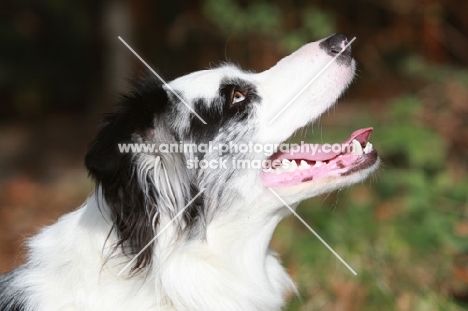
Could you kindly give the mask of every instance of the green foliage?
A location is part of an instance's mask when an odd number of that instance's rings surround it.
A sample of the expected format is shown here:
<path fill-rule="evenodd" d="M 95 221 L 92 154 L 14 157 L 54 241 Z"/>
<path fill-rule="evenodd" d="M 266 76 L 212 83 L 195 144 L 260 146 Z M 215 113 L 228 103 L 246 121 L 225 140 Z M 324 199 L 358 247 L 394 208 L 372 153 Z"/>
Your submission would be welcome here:
<path fill-rule="evenodd" d="M 232 35 L 243 38 L 248 38 L 254 35 L 262 35 L 278 41 L 285 50 L 290 52 L 315 38 L 322 38 L 329 35 L 335 31 L 334 21 L 334 17 L 324 11 L 309 5 L 303 8 L 299 12 L 297 7 L 292 7 L 288 10 L 281 7 L 277 4 L 265 1 L 251 1 L 243 7 L 234 0 L 205 0 L 203 10 L 206 18 L 212 22 L 226 34 L 230 36 Z M 297 16 L 299 27 L 293 31 L 286 31 L 286 27 L 284 27 L 285 20 L 288 14 L 292 14 Z"/>
<path fill-rule="evenodd" d="M 410 167 L 425 168 L 435 168 L 439 169 L 444 165 L 445 153 L 446 149 L 443 139 L 433 130 L 417 122 L 417 116 L 421 109 L 421 100 L 414 97 L 403 97 L 397 99 L 390 103 L 390 109 L 388 109 L 388 116 L 384 116 L 384 121 L 378 129 L 376 135 L 378 136 L 380 145 L 387 155 L 392 154 L 399 154 L 405 157 Z M 401 166 L 406 163 L 396 163 Z"/>
<path fill-rule="evenodd" d="M 308 7 L 300 14 L 302 27 L 288 34 L 283 34 L 281 39 L 282 45 L 287 51 L 293 51 L 314 38 L 323 38 L 335 32 L 334 20 L 333 16 L 316 8 Z"/>
<path fill-rule="evenodd" d="M 458 82 L 465 86 L 468 86 L 468 71 L 464 69 L 458 67 L 448 66 L 435 66 L 428 63 L 425 59 L 418 55 L 412 55 L 402 61 L 398 69 L 410 77 L 415 78 L 419 78 L 424 77 L 425 80 L 431 81 L 439 83 L 445 83 L 449 79 L 455 78 Z"/>
<path fill-rule="evenodd" d="M 205 16 L 210 18 L 212 22 L 213 22 L 224 31 L 235 35 L 250 34 L 254 33 L 265 34 L 273 34 L 279 30 L 280 26 L 280 13 L 277 7 L 265 1 L 254 1 L 245 8 L 241 8 L 235 1 L 229 0 L 205 0 L 204 10 Z"/>

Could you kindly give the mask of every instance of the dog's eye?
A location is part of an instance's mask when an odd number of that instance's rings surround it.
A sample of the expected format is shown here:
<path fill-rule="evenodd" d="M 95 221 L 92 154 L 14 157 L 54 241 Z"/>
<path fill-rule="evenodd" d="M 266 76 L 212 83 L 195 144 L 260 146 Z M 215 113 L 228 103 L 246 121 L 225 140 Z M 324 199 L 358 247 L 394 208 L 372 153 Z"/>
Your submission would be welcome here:
<path fill-rule="evenodd" d="M 245 95 L 238 91 L 236 91 L 233 96 L 232 103 L 232 104 L 236 104 L 243 101 L 244 99 L 245 101 Z"/>

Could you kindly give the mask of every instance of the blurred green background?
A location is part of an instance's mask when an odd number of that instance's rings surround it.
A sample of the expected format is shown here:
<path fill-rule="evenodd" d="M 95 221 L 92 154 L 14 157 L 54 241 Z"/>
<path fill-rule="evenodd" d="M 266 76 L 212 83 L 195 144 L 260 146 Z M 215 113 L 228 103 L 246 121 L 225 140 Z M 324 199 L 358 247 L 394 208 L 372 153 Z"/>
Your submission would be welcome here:
<path fill-rule="evenodd" d="M 306 201 L 299 206 L 298 212 L 359 274 L 354 276 L 296 219 L 290 217 L 279 226 L 272 243 L 300 289 L 300 297 L 292 297 L 288 310 L 468 310 L 468 104 L 468 1 L 446 0 L 298 0 L 252 1 L 230 0 L 160 1 L 79 1 L 61 0 L 25 1 L 3 0 L 0 5 L 0 272 L 4 272 L 21 263 L 24 255 L 23 240 L 36 232 L 40 226 L 54 222 L 60 215 L 79 206 L 92 189 L 82 162 L 86 147 L 96 131 L 102 113 L 111 110 L 118 94 L 128 89 L 128 78 L 145 72 L 145 68 L 116 37 L 121 35 L 155 69 L 169 80 L 179 75 L 229 61 L 251 70 L 265 70 L 299 46 L 338 31 L 357 38 L 352 47 L 358 65 L 358 78 L 337 105 L 295 139 L 319 142 L 341 141 L 357 128 L 373 126 L 375 130 L 371 140 L 383 160 L 382 168 L 367 181 L 335 193 Z"/>

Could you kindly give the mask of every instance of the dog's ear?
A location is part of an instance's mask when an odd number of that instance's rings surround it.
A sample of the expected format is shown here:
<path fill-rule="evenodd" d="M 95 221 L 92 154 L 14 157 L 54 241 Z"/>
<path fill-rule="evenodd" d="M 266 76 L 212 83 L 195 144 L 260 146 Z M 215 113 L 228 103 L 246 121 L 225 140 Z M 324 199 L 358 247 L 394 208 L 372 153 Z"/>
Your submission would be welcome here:
<path fill-rule="evenodd" d="M 85 162 L 90 174 L 100 188 L 108 208 L 113 225 L 118 237 L 117 247 L 121 247 L 124 254 L 134 255 L 140 252 L 155 236 L 160 219 L 173 218 L 185 205 L 196 190 L 191 182 L 183 153 L 161 153 L 155 150 L 140 150 L 141 152 L 119 149 L 124 144 L 140 144 L 154 147 L 161 143 L 174 142 L 175 138 L 170 126 L 166 123 L 166 115 L 169 100 L 166 92 L 159 83 L 140 85 L 140 89 L 123 98 L 118 111 L 106 116 L 103 127 L 89 147 Z M 136 260 L 133 271 L 140 270 L 151 263 L 154 248 L 150 245 Z M 186 211 L 181 219 L 194 216 L 193 207 Z"/>
<path fill-rule="evenodd" d="M 112 179 L 120 170 L 120 165 L 126 156 L 119 151 L 118 144 L 136 142 L 133 136 L 138 135 L 143 136 L 155 127 L 155 118 L 166 110 L 168 105 L 168 96 L 161 84 L 149 79 L 147 83 L 139 82 L 137 88 L 128 95 L 122 96 L 118 110 L 105 116 L 102 128 L 88 148 L 88 152 L 85 158 L 85 164 L 92 177 L 97 181 Z"/>

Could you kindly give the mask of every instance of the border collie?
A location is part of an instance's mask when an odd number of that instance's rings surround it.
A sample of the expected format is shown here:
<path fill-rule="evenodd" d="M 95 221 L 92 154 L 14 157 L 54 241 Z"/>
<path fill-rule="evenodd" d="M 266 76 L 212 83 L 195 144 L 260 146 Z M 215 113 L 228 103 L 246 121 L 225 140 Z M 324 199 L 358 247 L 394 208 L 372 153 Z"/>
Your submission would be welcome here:
<path fill-rule="evenodd" d="M 336 34 L 305 45 L 264 72 L 256 73 L 244 71 L 231 65 L 191 73 L 164 84 L 153 78 L 137 81 L 133 92 L 122 97 L 118 110 L 106 116 L 103 126 L 89 147 L 85 160 L 86 167 L 96 184 L 96 190 L 79 209 L 62 217 L 54 224 L 43 229 L 28 241 L 28 258 L 25 264 L 0 277 L 0 310 L 52 311 L 57 310 L 179 310 L 221 311 L 281 310 L 288 296 L 297 290 L 269 245 L 275 226 L 291 212 L 284 204 L 295 207 L 300 201 L 361 181 L 378 167 L 380 160 L 368 140 L 372 129 L 366 128 L 354 132 L 341 144 L 354 147 L 350 152 L 324 150 L 326 145 L 315 145 L 315 152 L 278 151 L 271 154 L 223 148 L 180 150 L 176 152 L 163 152 L 157 148 L 138 152 L 125 152 L 118 148 L 124 144 L 141 144 L 161 147 L 163 143 L 175 142 L 180 145 L 273 144 L 283 143 L 297 130 L 311 123 L 334 104 L 353 79 L 356 67 L 345 35 Z M 263 168 L 238 168 L 236 160 L 251 161 L 278 160 L 281 164 Z M 336 60 L 308 87 L 304 88 L 336 55 Z M 222 166 L 200 165 L 202 161 L 223 161 Z"/>

